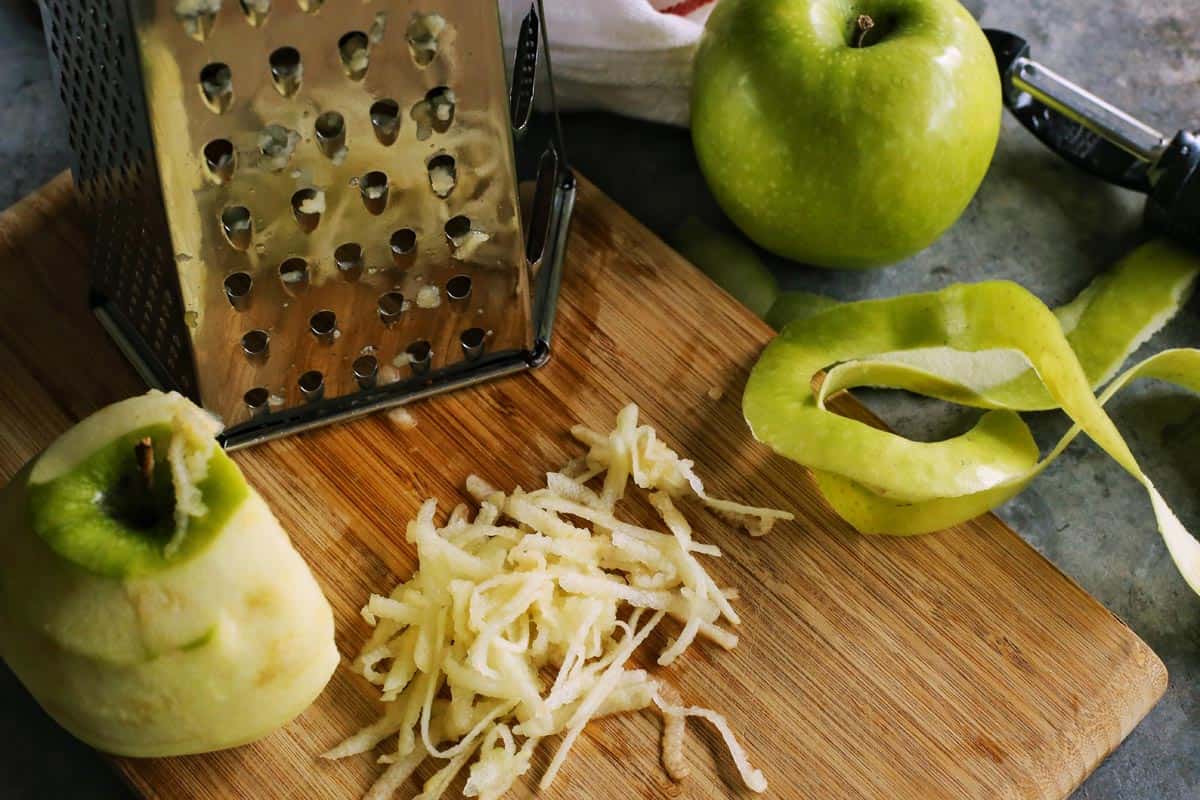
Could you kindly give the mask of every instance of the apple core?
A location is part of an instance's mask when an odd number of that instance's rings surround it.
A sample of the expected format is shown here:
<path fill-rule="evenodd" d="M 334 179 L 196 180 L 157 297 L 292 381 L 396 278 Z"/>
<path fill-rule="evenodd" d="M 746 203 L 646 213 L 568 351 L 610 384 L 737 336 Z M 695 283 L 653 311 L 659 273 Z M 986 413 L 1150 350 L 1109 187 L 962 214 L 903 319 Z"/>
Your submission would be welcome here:
<path fill-rule="evenodd" d="M 173 470 L 169 451 L 174 435 L 168 425 L 154 425 L 131 431 L 106 444 L 69 471 L 48 482 L 29 486 L 29 523 L 36 534 L 60 556 L 87 571 L 110 577 L 125 577 L 150 574 L 195 555 L 204 548 L 246 496 L 247 489 L 227 455 L 215 447 L 204 463 L 204 476 L 194 484 L 205 513 L 196 515 L 178 513 L 176 480 L 185 478 L 180 470 Z"/>

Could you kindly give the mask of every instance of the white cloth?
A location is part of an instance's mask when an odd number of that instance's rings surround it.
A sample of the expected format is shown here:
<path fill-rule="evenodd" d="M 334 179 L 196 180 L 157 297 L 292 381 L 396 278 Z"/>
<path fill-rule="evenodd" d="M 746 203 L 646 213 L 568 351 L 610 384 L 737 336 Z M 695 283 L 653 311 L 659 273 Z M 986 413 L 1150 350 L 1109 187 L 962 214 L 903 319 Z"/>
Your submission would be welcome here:
<path fill-rule="evenodd" d="M 704 24 L 717 0 L 543 0 L 553 65 L 555 90 L 560 110 L 595 109 L 684 126 L 688 121 L 688 101 L 693 53 Z M 503 0 L 503 27 L 510 54 L 522 19 L 530 8 L 531 0 Z M 538 108 L 546 109 L 547 93 L 538 89 Z"/>

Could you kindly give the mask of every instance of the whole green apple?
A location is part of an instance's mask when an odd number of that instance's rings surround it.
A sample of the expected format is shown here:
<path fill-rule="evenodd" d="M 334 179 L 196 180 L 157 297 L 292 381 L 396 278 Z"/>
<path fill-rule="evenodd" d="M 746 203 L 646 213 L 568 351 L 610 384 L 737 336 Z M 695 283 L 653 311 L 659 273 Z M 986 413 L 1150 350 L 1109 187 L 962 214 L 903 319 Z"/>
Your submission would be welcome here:
<path fill-rule="evenodd" d="M 0 654 L 42 707 L 71 733 L 101 750 L 129 756 L 177 755 L 229 747 L 262 737 L 303 711 L 321 691 L 338 663 L 331 610 L 313 576 L 266 504 L 213 439 L 220 425 L 180 395 L 152 392 L 103 408 L 62 435 L 0 491 Z"/>
<path fill-rule="evenodd" d="M 739 228 L 763 247 L 788 258 L 825 267 L 860 268 L 890 264 L 927 247 L 959 217 L 983 179 L 998 139 L 1001 110 L 999 77 L 989 45 L 972 16 L 955 0 L 721 0 L 709 19 L 696 56 L 692 97 L 692 135 L 700 166 L 718 202 Z"/>

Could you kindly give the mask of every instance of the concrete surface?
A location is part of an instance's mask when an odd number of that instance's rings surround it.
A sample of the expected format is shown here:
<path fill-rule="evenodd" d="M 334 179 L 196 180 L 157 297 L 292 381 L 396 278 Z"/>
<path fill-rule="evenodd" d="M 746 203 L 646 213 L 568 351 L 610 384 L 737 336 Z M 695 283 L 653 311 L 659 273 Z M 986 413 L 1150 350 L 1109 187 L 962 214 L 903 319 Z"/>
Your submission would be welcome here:
<path fill-rule="evenodd" d="M 1155 530 L 1143 490 L 1090 442 L 1078 441 L 1029 490 L 999 511 L 1020 533 L 1136 630 L 1165 661 L 1172 677 L 1166 697 L 1128 739 L 1078 790 L 1075 800 L 1193 800 L 1200 796 L 1200 603 L 1177 574 Z M 934 246 L 904 264 L 874 272 L 834 273 L 775 263 L 784 285 L 851 299 L 938 288 L 957 281 L 1004 277 L 1019 281 L 1053 305 L 1067 300 L 1138 240 L 1140 201 L 1135 195 L 1098 184 L 1056 160 L 1007 118 L 997 156 L 981 191 L 960 222 Z M 967 0 L 985 24 L 1024 33 L 1040 60 L 1166 131 L 1200 125 L 1200 20 L 1194 0 L 1081 0 L 1069 4 L 1048 0 Z M 598 114 L 577 114 L 565 119 L 569 152 L 576 166 L 657 232 L 668 238 L 686 215 L 696 214 L 718 225 L 722 221 L 697 170 L 686 132 Z M 0 206 L 8 205 L 68 165 L 64 114 L 50 79 L 39 26 L 30 0 L 5 0 L 0 6 L 0 168 Z M 61 732 L 36 707 L 7 670 L 0 670 L 0 768 L 4 797 L 113 800 L 130 796 L 97 756 Z M 1200 398 L 1157 385 L 1142 385 L 1118 397 L 1110 409 L 1140 460 L 1188 528 L 1200 531 Z M 948 408 L 882 395 L 871 402 L 905 433 L 928 437 L 954 431 L 964 424 L 964 416 Z M 1200 301 L 1194 300 L 1144 351 L 1200 343 Z M 1067 428 L 1059 414 L 1029 415 L 1040 442 L 1051 442 Z"/>

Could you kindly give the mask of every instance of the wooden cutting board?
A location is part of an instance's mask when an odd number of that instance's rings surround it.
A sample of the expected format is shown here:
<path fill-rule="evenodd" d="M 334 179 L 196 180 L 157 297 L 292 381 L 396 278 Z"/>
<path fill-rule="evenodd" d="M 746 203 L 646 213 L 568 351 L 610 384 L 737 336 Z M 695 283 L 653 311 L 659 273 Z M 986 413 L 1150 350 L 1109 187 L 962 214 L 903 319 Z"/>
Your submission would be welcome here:
<path fill-rule="evenodd" d="M 668 671 L 686 700 L 725 712 L 777 797 L 818 799 L 1063 798 L 1124 738 L 1160 697 L 1167 681 L 1163 664 L 1130 630 L 991 515 L 937 535 L 904 539 L 858 536 L 826 508 L 804 470 L 752 442 L 739 410 L 746 372 L 773 332 L 585 181 L 580 190 L 551 364 L 538 371 L 413 405 L 416 428 L 405 430 L 384 414 L 241 451 L 234 456 L 289 530 L 334 605 L 340 651 L 352 658 L 368 631 L 357 612 L 369 592 L 388 589 L 413 569 L 413 549 L 403 541 L 404 524 L 425 497 L 437 497 L 445 509 L 465 498 L 459 486 L 471 470 L 499 486 L 538 485 L 544 471 L 581 452 L 566 433 L 575 421 L 606 428 L 621 405 L 635 401 L 668 442 L 695 460 L 713 493 L 794 510 L 798 520 L 752 540 L 710 519 L 698 519 L 700 538 L 720 545 L 726 557 L 708 562 L 720 583 L 740 588 L 741 644 L 733 653 L 698 645 Z M 65 174 L 0 216 L 0 474 L 7 476 L 80 417 L 143 388 L 85 307 L 86 238 L 74 190 Z M 198 757 L 116 761 L 117 768 L 146 798 L 191 798 L 358 798 L 380 769 L 367 756 L 328 763 L 314 756 L 377 715 L 373 690 L 342 667 L 316 704 L 287 727 L 255 745 Z M 689 725 L 687 756 L 695 766 L 689 782 L 672 785 L 658 764 L 660 724 L 654 712 L 593 723 L 546 798 L 728 797 L 736 794 L 733 765 L 709 730 Z M 543 747 L 529 785 L 539 778 L 550 748 Z M 841 409 L 862 414 L 849 398 Z"/>

